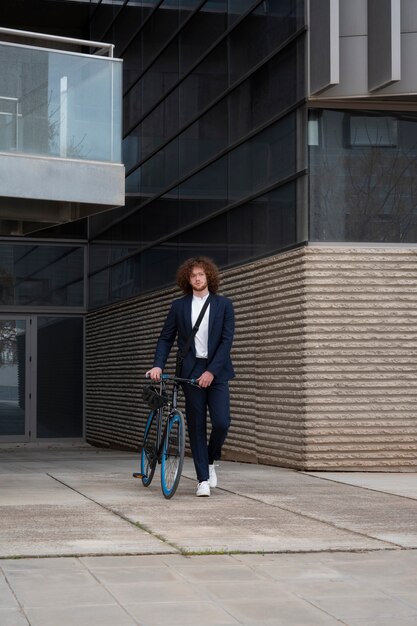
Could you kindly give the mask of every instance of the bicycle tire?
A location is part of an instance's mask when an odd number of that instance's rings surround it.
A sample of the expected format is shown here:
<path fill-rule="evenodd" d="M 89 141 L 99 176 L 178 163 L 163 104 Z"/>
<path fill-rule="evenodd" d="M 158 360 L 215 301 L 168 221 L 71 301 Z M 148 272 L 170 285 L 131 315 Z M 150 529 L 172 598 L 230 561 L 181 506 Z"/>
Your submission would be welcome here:
<path fill-rule="evenodd" d="M 184 418 L 181 412 L 176 410 L 169 417 L 163 444 L 161 466 L 161 486 L 164 497 L 168 499 L 173 496 L 178 486 L 180 480 L 184 460 L 185 446 L 185 425 Z"/>
<path fill-rule="evenodd" d="M 158 411 L 154 410 L 149 414 L 146 425 L 145 430 L 141 454 L 141 465 L 142 483 L 146 488 L 151 484 L 157 463 L 157 452 L 156 448 L 157 444 L 157 425 Z"/>

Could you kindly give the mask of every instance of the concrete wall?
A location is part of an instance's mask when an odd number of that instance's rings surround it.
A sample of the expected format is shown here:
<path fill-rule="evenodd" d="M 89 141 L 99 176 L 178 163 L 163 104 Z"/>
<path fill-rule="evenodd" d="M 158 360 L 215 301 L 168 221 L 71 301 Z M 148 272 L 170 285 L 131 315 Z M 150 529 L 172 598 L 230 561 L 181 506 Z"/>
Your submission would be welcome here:
<path fill-rule="evenodd" d="M 413 0 L 309 0 L 310 52 L 310 89 L 311 99 L 329 99 L 398 96 L 405 98 L 417 92 L 417 67 L 415 61 L 417 50 L 417 3 Z"/>
<path fill-rule="evenodd" d="M 237 327 L 233 356 L 238 376 L 232 384 L 232 426 L 225 450 L 224 458 L 306 469 L 417 469 L 417 374 L 415 365 L 417 354 L 417 248 L 383 248 L 311 246 L 225 271 L 221 292 L 231 297 L 235 304 Z M 150 365 L 157 336 L 175 290 L 165 290 L 90 313 L 87 322 L 87 438 L 92 444 L 134 448 L 140 445 L 146 412 L 141 403 L 141 376 Z"/>

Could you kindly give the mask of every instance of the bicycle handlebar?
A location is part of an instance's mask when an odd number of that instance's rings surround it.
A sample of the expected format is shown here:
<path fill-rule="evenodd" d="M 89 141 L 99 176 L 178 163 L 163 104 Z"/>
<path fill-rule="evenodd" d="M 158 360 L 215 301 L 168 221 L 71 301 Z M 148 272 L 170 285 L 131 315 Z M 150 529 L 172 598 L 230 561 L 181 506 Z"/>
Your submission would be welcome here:
<path fill-rule="evenodd" d="M 158 383 L 162 381 L 166 381 L 170 380 L 174 382 L 182 382 L 197 386 L 199 386 L 197 382 L 195 381 L 198 379 L 190 379 L 178 377 L 177 376 L 163 373 L 160 380 L 158 381 L 153 381 L 157 383 Z M 145 376 L 148 380 L 150 377 L 146 375 Z"/>

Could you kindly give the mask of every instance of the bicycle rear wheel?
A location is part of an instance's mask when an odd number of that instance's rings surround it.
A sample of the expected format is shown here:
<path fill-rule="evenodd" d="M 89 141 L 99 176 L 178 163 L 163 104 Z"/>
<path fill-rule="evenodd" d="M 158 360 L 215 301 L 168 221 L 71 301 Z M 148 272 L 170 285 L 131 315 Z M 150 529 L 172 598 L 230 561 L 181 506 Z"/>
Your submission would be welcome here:
<path fill-rule="evenodd" d="M 185 446 L 185 428 L 184 417 L 180 411 L 175 411 L 169 416 L 163 445 L 161 467 L 161 485 L 164 497 L 168 499 L 173 496 L 178 486 L 181 476 L 184 458 Z"/>
<path fill-rule="evenodd" d="M 141 455 L 141 466 L 142 482 L 145 487 L 149 486 L 151 484 L 154 474 L 157 462 L 157 434 L 158 412 L 159 411 L 155 410 L 149 414 L 146 426 L 145 431 Z"/>

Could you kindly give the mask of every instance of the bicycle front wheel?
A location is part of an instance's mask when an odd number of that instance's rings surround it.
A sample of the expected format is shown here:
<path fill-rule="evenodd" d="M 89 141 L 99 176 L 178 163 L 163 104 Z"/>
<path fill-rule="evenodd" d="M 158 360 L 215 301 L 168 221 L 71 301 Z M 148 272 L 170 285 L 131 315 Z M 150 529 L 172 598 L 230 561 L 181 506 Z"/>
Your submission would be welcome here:
<path fill-rule="evenodd" d="M 157 462 L 157 431 L 158 413 L 156 409 L 150 413 L 146 424 L 141 456 L 141 466 L 142 482 L 145 487 L 149 486 L 151 483 L 154 475 Z"/>
<path fill-rule="evenodd" d="M 174 411 L 169 417 L 163 444 L 161 468 L 161 483 L 163 494 L 167 499 L 171 498 L 174 494 L 178 486 L 181 476 L 184 458 L 185 446 L 185 428 L 184 417 L 180 411 Z"/>

